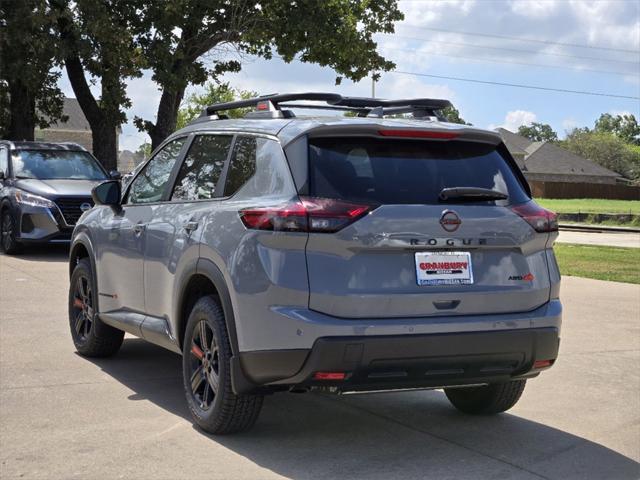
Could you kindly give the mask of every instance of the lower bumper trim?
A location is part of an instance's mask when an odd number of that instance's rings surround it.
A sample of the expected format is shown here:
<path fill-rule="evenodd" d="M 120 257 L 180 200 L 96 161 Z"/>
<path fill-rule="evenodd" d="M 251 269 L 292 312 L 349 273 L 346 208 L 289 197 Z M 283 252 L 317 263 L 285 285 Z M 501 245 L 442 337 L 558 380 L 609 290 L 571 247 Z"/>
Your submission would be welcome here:
<path fill-rule="evenodd" d="M 559 345 L 559 333 L 557 328 L 544 328 L 423 335 L 368 336 L 348 337 L 330 337 L 318 338 L 311 349 L 240 352 L 239 363 L 245 377 L 256 386 L 334 386 L 341 390 L 349 391 L 448 386 L 499 382 L 536 375 L 540 371 L 533 368 L 535 360 L 551 360 L 557 357 Z M 347 372 L 345 381 L 321 381 L 313 379 L 313 373 L 318 372 Z"/>

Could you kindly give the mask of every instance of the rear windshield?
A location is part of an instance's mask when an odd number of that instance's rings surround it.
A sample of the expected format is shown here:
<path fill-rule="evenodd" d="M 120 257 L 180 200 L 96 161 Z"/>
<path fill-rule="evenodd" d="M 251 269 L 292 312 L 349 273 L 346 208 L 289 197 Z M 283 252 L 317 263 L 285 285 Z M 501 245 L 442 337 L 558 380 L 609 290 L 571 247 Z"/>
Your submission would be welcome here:
<path fill-rule="evenodd" d="M 454 141 L 442 142 L 415 140 L 400 140 L 350 137 L 346 138 L 318 138 L 309 140 L 310 192 L 313 196 L 342 199 L 380 204 L 440 204 L 438 196 L 442 189 L 456 187 L 472 187 L 496 190 L 509 196 L 507 200 L 472 202 L 476 204 L 506 205 L 527 202 L 529 198 L 509 165 L 493 146 L 467 142 Z"/>

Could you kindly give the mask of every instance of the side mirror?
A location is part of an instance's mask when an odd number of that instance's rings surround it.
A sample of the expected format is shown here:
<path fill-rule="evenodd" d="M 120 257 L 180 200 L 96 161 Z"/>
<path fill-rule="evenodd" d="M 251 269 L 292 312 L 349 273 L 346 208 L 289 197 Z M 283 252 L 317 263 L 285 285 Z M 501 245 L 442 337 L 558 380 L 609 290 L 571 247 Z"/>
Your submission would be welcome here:
<path fill-rule="evenodd" d="M 116 180 L 120 180 L 122 177 L 121 173 L 115 170 L 114 170 L 109 173 L 110 178 Z"/>
<path fill-rule="evenodd" d="M 96 205 L 102 205 L 119 206 L 121 201 L 121 188 L 119 180 L 108 180 L 94 187 L 92 191 L 92 196 L 93 200 Z"/>

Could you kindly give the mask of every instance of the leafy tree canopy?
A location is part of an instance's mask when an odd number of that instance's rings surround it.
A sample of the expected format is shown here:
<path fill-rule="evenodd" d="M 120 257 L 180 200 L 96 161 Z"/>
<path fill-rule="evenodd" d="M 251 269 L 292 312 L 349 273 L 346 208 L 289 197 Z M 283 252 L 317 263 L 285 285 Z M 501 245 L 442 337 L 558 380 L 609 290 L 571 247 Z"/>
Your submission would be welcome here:
<path fill-rule="evenodd" d="M 127 79 L 141 76 L 146 60 L 134 33 L 145 25 L 144 8 L 148 1 L 143 0 L 48 0 L 57 16 L 57 28 L 62 49 L 62 53 L 68 76 L 76 97 L 91 127 L 93 136 L 93 152 L 107 169 L 115 169 L 117 153 L 116 130 L 127 120 L 123 110 L 131 106 L 126 90 Z M 96 97 L 90 87 L 99 83 L 100 93 Z"/>
<path fill-rule="evenodd" d="M 441 111 L 441 114 L 448 122 L 466 125 L 472 125 L 471 123 L 467 123 L 460 115 L 459 111 L 453 106 L 449 106 L 451 107 L 447 107 Z"/>
<path fill-rule="evenodd" d="M 205 85 L 203 93 L 190 95 L 183 103 L 178 112 L 178 116 L 176 128 L 179 129 L 183 128 L 189 123 L 200 115 L 204 108 L 212 104 L 252 98 L 259 95 L 255 92 L 236 89 L 230 86 L 228 82 L 218 84 L 214 82 L 209 82 Z M 230 110 L 224 113 L 231 118 L 239 118 L 244 116 L 247 112 L 252 110 L 252 108 L 238 108 L 240 109 Z"/>
<path fill-rule="evenodd" d="M 35 126 L 45 128 L 62 117 L 64 97 L 57 84 L 61 72 L 52 68 L 60 63 L 58 46 L 53 28 L 57 19 L 45 0 L 11 0 L 0 2 L 0 62 L 0 137 L 22 140 L 33 140 Z"/>
<path fill-rule="evenodd" d="M 527 138 L 533 141 L 543 141 L 556 142 L 558 139 L 557 133 L 554 131 L 550 125 L 541 123 L 534 122 L 529 125 L 521 125 L 518 129 L 518 134 Z"/>
<path fill-rule="evenodd" d="M 604 167 L 614 171 L 629 179 L 640 180 L 640 148 L 627 144 L 619 137 L 611 133 L 594 131 L 584 128 L 574 130 L 567 134 L 566 139 L 560 142 L 561 146 Z"/>
<path fill-rule="evenodd" d="M 229 0 L 173 0 L 148 2 L 140 15 L 146 20 L 139 32 L 140 45 L 153 73 L 153 79 L 161 88 L 162 94 L 155 122 L 138 118 L 135 122 L 139 129 L 149 132 L 154 147 L 176 128 L 179 105 L 188 84 L 202 84 L 223 74 L 241 70 L 241 54 L 254 54 L 268 59 L 277 56 L 287 62 L 298 60 L 330 67 L 337 73 L 336 84 L 344 77 L 357 81 L 370 73 L 390 70 L 395 65 L 377 53 L 373 34 L 379 32 L 392 33 L 395 22 L 404 19 L 395 0 L 332 0 L 328 1 L 300 0 L 293 2 L 281 0 L 264 0 L 257 2 L 240 2 Z"/>
<path fill-rule="evenodd" d="M 609 113 L 603 113 L 597 121 L 596 119 L 594 131 L 602 133 L 611 133 L 622 139 L 625 142 L 636 145 L 640 145 L 640 126 L 633 114 L 613 115 Z"/>

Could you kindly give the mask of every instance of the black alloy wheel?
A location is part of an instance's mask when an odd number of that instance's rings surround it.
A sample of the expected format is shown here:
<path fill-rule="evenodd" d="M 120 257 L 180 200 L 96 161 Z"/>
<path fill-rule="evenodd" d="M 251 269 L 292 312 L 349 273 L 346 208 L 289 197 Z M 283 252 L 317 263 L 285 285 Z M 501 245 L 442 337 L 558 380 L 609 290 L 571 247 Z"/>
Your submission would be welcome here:
<path fill-rule="evenodd" d="M 186 325 L 182 351 L 183 377 L 183 386 L 188 406 L 194 422 L 205 431 L 214 434 L 228 434 L 247 430 L 255 424 L 263 403 L 263 396 L 258 394 L 236 394 L 232 386 L 231 375 L 232 348 L 230 344 L 223 310 L 217 298 L 209 295 L 198 299 L 192 308 Z"/>
<path fill-rule="evenodd" d="M 216 338 L 211 328 L 206 321 L 202 320 L 196 326 L 192 339 L 189 354 L 191 392 L 195 401 L 199 405 L 202 410 L 206 411 L 210 409 L 219 390 L 220 378 L 220 363 L 219 350 Z"/>
<path fill-rule="evenodd" d="M 9 209 L 5 208 L 0 218 L 0 245 L 4 253 L 9 254 L 19 253 L 21 245 L 16 239 L 16 232 L 15 221 Z"/>
<path fill-rule="evenodd" d="M 68 301 L 68 307 L 69 323 L 72 339 L 79 354 L 89 357 L 107 357 L 115 354 L 121 347 L 124 337 L 124 331 L 112 327 L 102 322 L 97 313 L 97 303 L 96 290 L 93 273 L 89 259 L 85 258 L 78 261 L 73 271 L 70 281 Z"/>
<path fill-rule="evenodd" d="M 76 336 L 80 343 L 85 343 L 88 339 L 91 333 L 94 319 L 93 296 L 90 279 L 85 275 L 78 275 L 74 288 L 72 307 L 74 312 L 74 320 L 73 324 Z"/>

